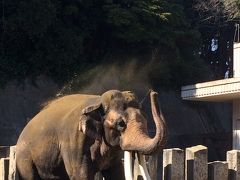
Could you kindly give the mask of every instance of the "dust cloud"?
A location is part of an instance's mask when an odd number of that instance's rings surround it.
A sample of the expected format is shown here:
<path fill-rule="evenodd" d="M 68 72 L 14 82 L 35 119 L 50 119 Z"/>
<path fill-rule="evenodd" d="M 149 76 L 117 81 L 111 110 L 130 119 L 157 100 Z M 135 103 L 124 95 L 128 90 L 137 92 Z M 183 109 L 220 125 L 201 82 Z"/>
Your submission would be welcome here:
<path fill-rule="evenodd" d="M 100 65 L 86 72 L 81 75 L 75 75 L 75 77 L 61 89 L 57 96 L 61 96 L 69 94 L 77 93 L 92 94 L 101 94 L 108 90 L 115 89 L 121 90 L 121 91 L 125 90 L 129 90 L 133 91 L 138 95 L 142 96 L 151 88 L 148 76 L 150 68 L 152 63 L 150 63 L 143 65 L 139 63 L 135 60 L 131 60 L 129 63 L 121 64 L 114 63 L 109 65 Z"/>

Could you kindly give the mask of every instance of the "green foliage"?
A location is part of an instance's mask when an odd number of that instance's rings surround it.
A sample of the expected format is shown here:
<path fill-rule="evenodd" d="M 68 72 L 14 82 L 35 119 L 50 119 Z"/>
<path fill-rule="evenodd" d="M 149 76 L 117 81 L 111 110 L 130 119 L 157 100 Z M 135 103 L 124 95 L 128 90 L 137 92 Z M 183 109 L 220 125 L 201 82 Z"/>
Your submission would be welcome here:
<path fill-rule="evenodd" d="M 192 28 L 185 14 L 184 7 L 182 4 L 172 1 L 162 0 L 102 0 L 98 1 L 90 0 L 77 0 L 73 1 L 57 0 L 12 0 L 10 1 L 5 1 L 3 16 L 1 20 L 2 27 L 1 32 L 1 41 L 0 68 L 1 82 L 5 82 L 11 79 L 23 79 L 26 77 L 35 77 L 41 74 L 49 75 L 58 82 L 63 83 L 72 78 L 74 74 L 80 74 L 97 65 L 109 62 L 110 57 L 120 57 L 121 61 L 129 59 L 123 57 L 134 57 L 145 63 L 152 58 L 151 53 L 153 49 L 158 49 L 159 53 L 154 61 L 156 62 L 152 72 L 149 76 L 155 84 L 163 82 L 167 80 L 166 86 L 173 86 L 185 83 L 178 79 L 179 75 L 184 76 L 191 76 L 199 71 L 192 70 L 197 61 L 194 53 L 198 47 L 200 39 L 198 32 Z M 203 66 L 200 62 L 199 69 Z"/>
<path fill-rule="evenodd" d="M 107 16 L 107 24 L 112 30 L 111 34 L 113 38 L 117 38 L 123 40 L 128 43 L 148 43 L 148 45 L 152 45 L 154 41 L 158 41 L 160 38 L 160 32 L 159 28 L 163 22 L 168 20 L 168 18 L 171 14 L 167 12 L 164 12 L 162 7 L 160 1 L 147 1 L 138 0 L 134 1 L 118 3 L 112 3 L 104 6 Z"/>

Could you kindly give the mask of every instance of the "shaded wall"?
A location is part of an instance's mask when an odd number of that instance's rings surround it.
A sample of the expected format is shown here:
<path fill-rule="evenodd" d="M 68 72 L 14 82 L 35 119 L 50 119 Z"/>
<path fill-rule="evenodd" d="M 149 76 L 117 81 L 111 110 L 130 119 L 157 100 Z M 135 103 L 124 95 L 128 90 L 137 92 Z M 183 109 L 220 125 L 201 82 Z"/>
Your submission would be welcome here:
<path fill-rule="evenodd" d="M 222 159 L 226 151 L 231 148 L 231 103 L 215 103 L 182 101 L 179 94 L 175 92 L 168 92 L 160 91 L 159 100 L 167 122 L 169 134 L 168 135 L 168 141 L 167 148 L 178 147 L 183 148 L 198 144 L 202 144 L 209 147 L 210 155 L 210 159 Z M 39 112 L 43 104 L 54 97 L 58 93 L 60 88 L 51 80 L 43 76 L 37 78 L 34 84 L 29 80 L 25 80 L 24 83 L 19 84 L 18 82 L 14 81 L 8 83 L 5 88 L 0 90 L 0 145 L 13 145 L 15 144 L 19 134 L 23 128 L 34 115 Z M 145 109 L 148 113 L 150 134 L 154 135 L 154 125 L 151 119 L 149 98 L 147 98 L 144 104 Z M 141 90 L 138 94 L 140 99 L 144 97 L 146 92 L 141 92 Z M 104 92 L 106 89 L 102 89 Z"/>
<path fill-rule="evenodd" d="M 43 76 L 38 77 L 34 83 L 30 80 L 26 80 L 22 83 L 15 81 L 10 82 L 6 85 L 4 89 L 0 89 L 0 145 L 12 145 L 16 144 L 16 141 L 20 133 L 23 128 L 32 117 L 42 108 L 42 104 L 48 100 L 49 98 L 54 96 L 58 89 L 57 85 L 51 80 Z"/>

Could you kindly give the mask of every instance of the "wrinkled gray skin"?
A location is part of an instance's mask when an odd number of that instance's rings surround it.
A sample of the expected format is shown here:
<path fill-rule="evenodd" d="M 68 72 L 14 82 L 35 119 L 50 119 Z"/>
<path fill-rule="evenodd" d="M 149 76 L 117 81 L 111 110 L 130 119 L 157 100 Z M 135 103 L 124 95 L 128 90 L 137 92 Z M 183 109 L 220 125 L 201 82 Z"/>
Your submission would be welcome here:
<path fill-rule="evenodd" d="M 151 99 L 153 118 L 156 125 L 156 133 L 155 137 L 151 139 L 147 134 L 147 122 L 139 106 L 136 96 L 131 92 L 127 91 L 121 92 L 117 90 L 106 91 L 102 96 L 77 94 L 63 97 L 52 102 L 46 107 L 29 122 L 22 132 L 18 140 L 16 153 L 17 161 L 17 168 L 21 179 L 27 180 L 46 179 L 54 179 L 89 180 L 93 179 L 96 172 L 101 171 L 106 180 L 115 179 L 113 180 L 125 179 L 121 159 L 122 150 L 138 151 L 144 154 L 150 154 L 161 148 L 165 138 L 165 124 L 161 114 L 158 110 L 156 97 L 156 93 L 152 92 Z"/>

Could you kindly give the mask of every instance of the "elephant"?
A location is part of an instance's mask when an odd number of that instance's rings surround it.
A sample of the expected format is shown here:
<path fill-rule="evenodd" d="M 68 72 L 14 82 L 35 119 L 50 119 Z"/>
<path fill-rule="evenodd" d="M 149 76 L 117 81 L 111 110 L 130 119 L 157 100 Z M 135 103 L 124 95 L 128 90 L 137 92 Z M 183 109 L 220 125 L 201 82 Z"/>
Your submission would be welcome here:
<path fill-rule="evenodd" d="M 157 93 L 153 91 L 150 93 L 152 113 L 156 128 L 156 133 L 152 138 L 148 135 L 147 124 L 147 119 L 142 109 L 137 97 L 133 92 L 129 91 L 110 90 L 100 95 L 75 94 L 64 96 L 50 102 L 31 120 L 27 124 L 19 136 L 16 147 L 16 162 L 19 178 L 24 180 L 51 179 L 92 180 L 97 172 L 101 172 L 103 177 L 107 180 L 113 179 L 118 180 L 125 180 L 122 159 L 123 151 L 138 152 L 142 154 L 147 155 L 154 153 L 162 149 L 166 139 L 166 124 L 161 111 L 159 108 L 157 100 Z"/>

